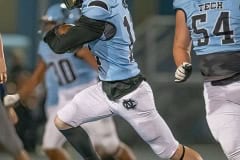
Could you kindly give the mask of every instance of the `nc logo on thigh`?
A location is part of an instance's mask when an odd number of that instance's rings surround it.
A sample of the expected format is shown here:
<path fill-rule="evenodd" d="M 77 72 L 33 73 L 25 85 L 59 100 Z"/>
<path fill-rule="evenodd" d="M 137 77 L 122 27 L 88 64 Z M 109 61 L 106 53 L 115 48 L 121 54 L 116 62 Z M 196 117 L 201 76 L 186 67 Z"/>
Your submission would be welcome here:
<path fill-rule="evenodd" d="M 122 103 L 124 107 L 128 110 L 131 109 L 135 109 L 137 105 L 137 102 L 135 100 L 131 99 L 126 99 L 128 100 L 123 100 L 123 103 Z"/>

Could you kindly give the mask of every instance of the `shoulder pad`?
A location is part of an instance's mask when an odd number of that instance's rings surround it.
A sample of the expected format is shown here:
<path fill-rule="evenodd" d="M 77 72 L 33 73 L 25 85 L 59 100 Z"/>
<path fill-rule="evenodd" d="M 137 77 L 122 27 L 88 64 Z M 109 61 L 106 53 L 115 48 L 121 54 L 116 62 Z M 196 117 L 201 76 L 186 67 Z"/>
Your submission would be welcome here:
<path fill-rule="evenodd" d="M 82 9 L 82 14 L 87 17 L 90 18 L 98 20 L 103 20 L 103 21 L 107 19 L 109 16 L 110 18 L 111 12 L 111 8 L 107 0 L 86 0 L 88 1 L 84 1 Z"/>
<path fill-rule="evenodd" d="M 107 10 L 105 11 L 109 11 L 109 9 L 106 3 L 102 1 L 93 1 L 89 3 L 88 6 L 100 7 L 101 8 Z"/>

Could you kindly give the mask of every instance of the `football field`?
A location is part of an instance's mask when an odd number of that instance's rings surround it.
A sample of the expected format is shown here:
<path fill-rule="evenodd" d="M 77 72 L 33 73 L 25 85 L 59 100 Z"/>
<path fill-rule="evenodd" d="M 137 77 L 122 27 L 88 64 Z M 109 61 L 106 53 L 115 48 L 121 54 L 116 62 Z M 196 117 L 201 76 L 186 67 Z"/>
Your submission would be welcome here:
<path fill-rule="evenodd" d="M 227 160 L 224 156 L 219 146 L 218 145 L 208 144 L 204 144 L 200 145 L 191 145 L 191 147 L 192 147 L 201 153 L 204 159 L 205 160 Z M 133 150 L 137 157 L 137 160 L 159 160 L 157 156 L 154 155 L 154 154 L 147 145 L 141 145 L 139 148 L 139 145 L 135 145 L 137 146 L 132 146 Z M 32 160 L 47 160 L 46 156 L 40 151 L 39 152 L 34 154 L 32 152 L 31 156 Z M 73 160 L 82 160 L 82 158 L 78 156 L 76 152 L 74 152 L 68 145 L 67 148 L 69 152 L 70 152 L 73 158 Z M 5 153 L 0 153 L 0 160 L 12 160 L 10 156 L 9 156 Z"/>

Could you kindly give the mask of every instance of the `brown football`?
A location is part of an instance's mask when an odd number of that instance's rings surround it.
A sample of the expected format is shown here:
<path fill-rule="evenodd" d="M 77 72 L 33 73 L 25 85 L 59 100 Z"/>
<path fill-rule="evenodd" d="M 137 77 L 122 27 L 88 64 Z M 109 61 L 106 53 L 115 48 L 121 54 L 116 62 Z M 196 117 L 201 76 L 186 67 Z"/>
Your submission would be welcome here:
<path fill-rule="evenodd" d="M 64 24 L 59 26 L 58 25 L 56 32 L 58 35 L 62 35 L 67 33 L 71 27 L 75 26 L 71 24 Z"/>

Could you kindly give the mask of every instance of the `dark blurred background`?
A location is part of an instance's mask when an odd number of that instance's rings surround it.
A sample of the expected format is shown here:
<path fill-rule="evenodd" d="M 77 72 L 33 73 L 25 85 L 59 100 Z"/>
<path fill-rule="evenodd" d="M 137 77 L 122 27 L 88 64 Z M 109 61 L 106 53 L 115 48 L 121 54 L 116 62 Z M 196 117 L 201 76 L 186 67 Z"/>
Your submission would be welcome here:
<path fill-rule="evenodd" d="M 132 13 L 137 40 L 135 46 L 135 57 L 139 63 L 140 67 L 152 86 L 155 96 L 157 109 L 169 125 L 177 139 L 183 143 L 200 148 L 201 152 L 212 154 L 213 156 L 219 156 L 216 160 L 225 160 L 219 157 L 223 158 L 221 151 L 210 134 L 205 118 L 205 113 L 202 92 L 202 80 L 198 70 L 198 60 L 193 56 L 194 71 L 192 76 L 189 81 L 183 84 L 177 84 L 173 83 L 175 68 L 172 57 L 172 47 L 174 31 L 174 12 L 172 8 L 172 0 L 128 0 L 129 8 Z M 41 15 L 45 12 L 49 5 L 59 2 L 59 0 L 0 0 L 0 31 L 3 35 L 4 48 L 8 67 L 9 80 L 8 85 L 8 92 L 13 93 L 16 91 L 16 83 L 21 83 L 21 78 L 27 78 L 35 66 L 37 57 L 36 56 L 37 45 L 40 37 L 37 32 L 39 29 Z M 18 131 L 25 143 L 26 148 L 33 153 L 38 150 L 38 146 L 41 142 L 41 136 L 42 130 L 45 120 L 44 109 L 42 105 L 44 100 L 44 92 L 41 87 L 36 91 L 36 95 L 32 97 L 34 101 L 31 101 L 29 105 L 41 107 L 35 107 L 31 110 L 26 110 L 22 108 L 17 111 L 19 115 L 27 115 L 17 126 Z M 128 144 L 134 148 L 137 153 L 145 153 L 141 151 L 146 151 L 146 155 L 153 155 L 149 148 L 138 136 L 128 124 L 119 117 L 115 117 L 120 137 Z M 209 145 L 214 147 L 210 147 L 213 151 L 217 148 L 216 152 L 211 152 L 208 148 Z M 153 160 L 157 158 L 153 156 L 144 160 Z M 27 120 L 28 117 L 31 121 Z"/>

